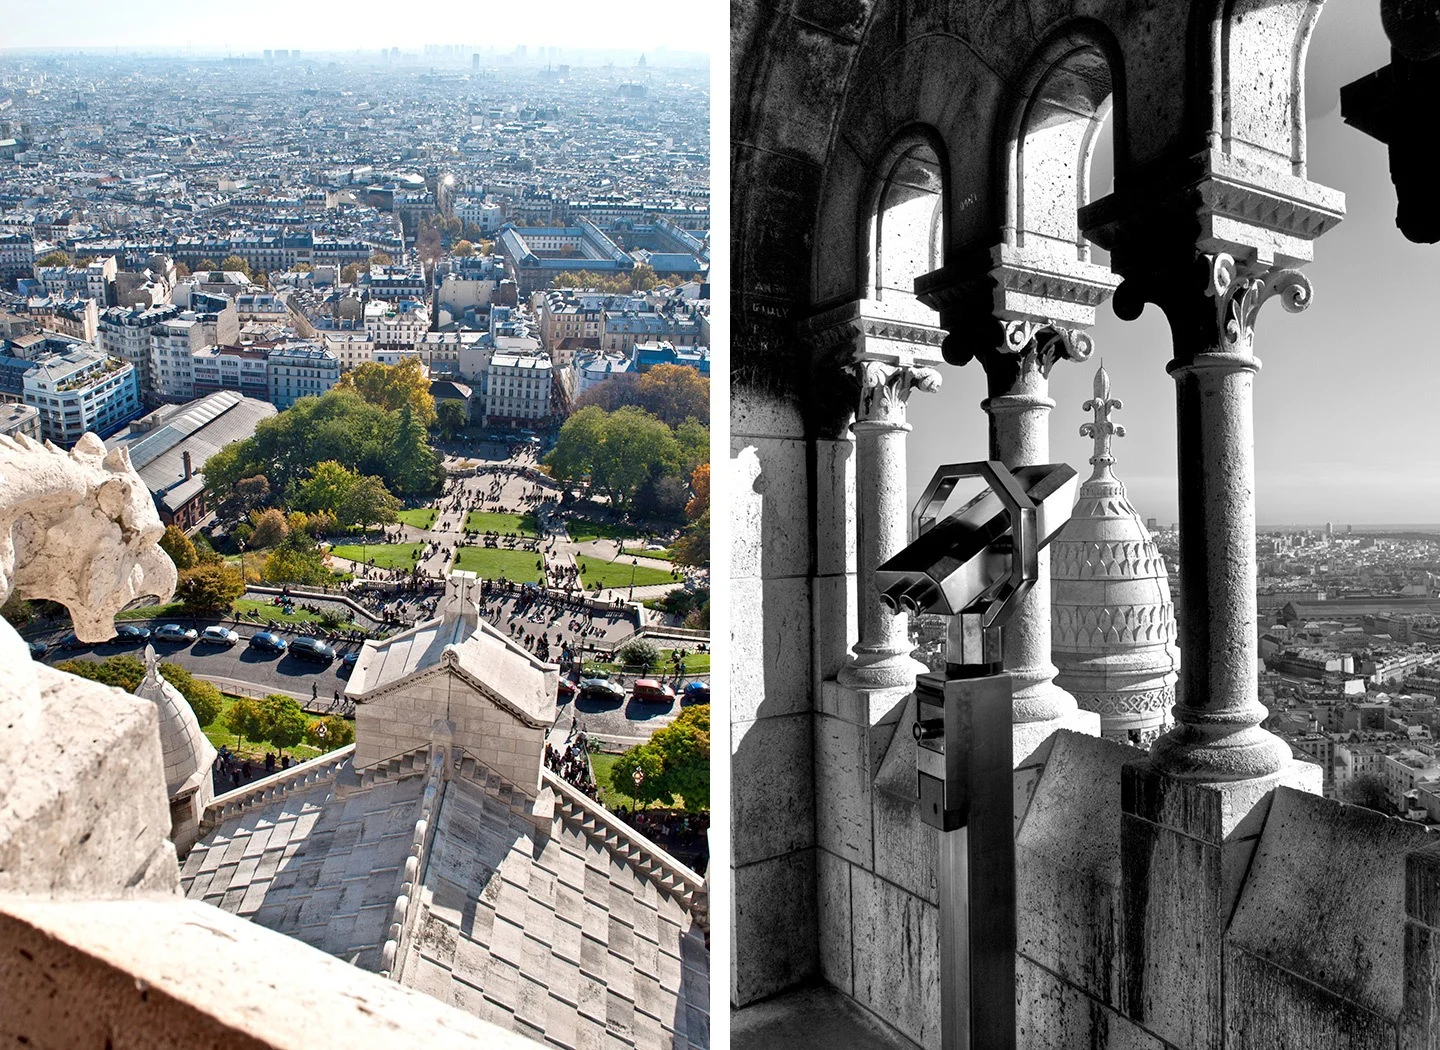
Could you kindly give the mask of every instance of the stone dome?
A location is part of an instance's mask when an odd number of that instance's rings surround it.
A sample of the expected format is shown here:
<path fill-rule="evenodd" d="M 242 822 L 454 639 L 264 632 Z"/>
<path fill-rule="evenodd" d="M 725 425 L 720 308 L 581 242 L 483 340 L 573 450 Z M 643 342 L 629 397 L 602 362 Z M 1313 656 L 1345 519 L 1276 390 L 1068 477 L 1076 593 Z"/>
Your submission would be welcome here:
<path fill-rule="evenodd" d="M 167 793 L 172 800 L 190 785 L 206 782 L 217 754 L 214 747 L 202 732 L 195 714 L 182 694 L 160 674 L 158 660 L 152 647 L 146 646 L 146 675 L 133 693 L 157 705 Z M 202 770 L 205 776 L 197 779 L 196 774 Z"/>
<path fill-rule="evenodd" d="M 1081 426 L 1081 434 L 1095 438 L 1092 476 L 1082 485 L 1070 520 L 1050 546 L 1052 589 L 1052 658 L 1059 671 L 1055 683 L 1071 693 L 1082 708 L 1100 713 L 1104 736 L 1147 747 L 1171 722 L 1179 660 L 1174 613 L 1164 561 L 1138 513 L 1129 502 L 1124 485 L 1113 474 L 1112 438 L 1124 436 L 1124 427 L 1112 422 L 1109 415 L 1123 404 L 1109 397 L 1110 380 L 1102 365 L 1095 375 L 1094 397 L 1083 405 L 1096 419 Z"/>

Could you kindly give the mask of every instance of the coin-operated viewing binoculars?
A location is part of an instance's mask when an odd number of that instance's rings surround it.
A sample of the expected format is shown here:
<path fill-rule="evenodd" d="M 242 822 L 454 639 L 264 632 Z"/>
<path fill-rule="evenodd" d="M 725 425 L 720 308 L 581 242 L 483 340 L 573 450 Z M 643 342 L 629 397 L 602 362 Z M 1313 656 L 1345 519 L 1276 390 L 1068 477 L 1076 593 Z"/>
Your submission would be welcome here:
<path fill-rule="evenodd" d="M 1011 676 L 1003 669 L 1003 628 L 1038 577 L 1038 555 L 1069 518 L 1076 492 L 1076 471 L 1062 463 L 1009 469 L 994 461 L 947 465 L 937 471 L 914 509 L 914 541 L 875 571 L 875 583 L 890 608 L 948 616 L 945 672 L 919 675 L 915 689 L 918 792 L 921 819 L 940 830 L 939 866 L 943 1050 L 1001 1050 L 1015 1046 L 1015 885 Z M 981 477 L 989 487 L 943 521 L 936 517 L 960 480 Z"/>

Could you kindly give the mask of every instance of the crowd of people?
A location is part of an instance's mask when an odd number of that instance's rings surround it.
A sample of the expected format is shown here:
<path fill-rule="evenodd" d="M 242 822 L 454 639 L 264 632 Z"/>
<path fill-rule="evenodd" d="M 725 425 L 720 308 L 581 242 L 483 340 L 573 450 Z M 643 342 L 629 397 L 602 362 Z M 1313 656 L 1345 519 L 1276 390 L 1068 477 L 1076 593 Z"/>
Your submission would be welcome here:
<path fill-rule="evenodd" d="M 593 778 L 589 757 L 589 740 L 585 733 L 577 729 L 576 723 L 572 722 L 571 730 L 563 750 L 547 743 L 545 747 L 545 764 L 549 769 L 587 797 L 593 800 L 597 798 L 597 787 Z"/>

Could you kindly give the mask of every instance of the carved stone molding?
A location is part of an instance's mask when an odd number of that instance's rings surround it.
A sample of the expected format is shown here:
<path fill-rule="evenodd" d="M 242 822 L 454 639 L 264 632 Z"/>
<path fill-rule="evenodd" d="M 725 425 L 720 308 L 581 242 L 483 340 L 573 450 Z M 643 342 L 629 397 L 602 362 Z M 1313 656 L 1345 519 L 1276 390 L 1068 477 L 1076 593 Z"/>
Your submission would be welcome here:
<path fill-rule="evenodd" d="M 860 394 L 857 422 L 903 425 L 905 404 L 912 390 L 934 392 L 940 388 L 942 380 L 940 372 L 934 368 L 896 365 L 869 359 L 860 359 L 850 365 L 849 369 L 859 382 Z"/>
<path fill-rule="evenodd" d="M 1082 362 L 1092 357 L 1094 347 L 1092 338 L 1082 330 L 1044 321 L 1022 319 L 1006 321 L 1003 325 L 1003 339 L 995 349 L 999 354 L 1017 356 L 1022 371 L 1037 370 L 1047 379 L 1056 362 L 1063 359 Z"/>
<path fill-rule="evenodd" d="M 857 300 L 824 311 L 801 323 L 802 337 L 809 341 L 821 358 L 831 358 L 843 368 L 861 360 L 874 360 L 897 365 L 917 365 L 923 367 L 938 365 L 942 360 L 940 349 L 945 333 L 938 325 L 928 324 L 912 315 L 918 311 L 875 300 Z"/>
<path fill-rule="evenodd" d="M 1133 693 L 1091 694 L 1076 694 L 1081 706 L 1104 716 L 1141 715 L 1163 715 L 1174 704 L 1174 686 L 1167 686 L 1159 689 Z"/>
<path fill-rule="evenodd" d="M 1260 307 L 1270 298 L 1279 296 L 1283 307 L 1289 312 L 1296 313 L 1308 308 L 1313 295 L 1313 289 L 1307 277 L 1299 269 L 1273 268 L 1246 276 L 1232 256 L 1223 253 L 1205 257 L 1210 272 L 1206 294 L 1214 299 L 1217 331 L 1220 350 L 1229 353 L 1249 353 L 1253 343 L 1254 326 Z"/>

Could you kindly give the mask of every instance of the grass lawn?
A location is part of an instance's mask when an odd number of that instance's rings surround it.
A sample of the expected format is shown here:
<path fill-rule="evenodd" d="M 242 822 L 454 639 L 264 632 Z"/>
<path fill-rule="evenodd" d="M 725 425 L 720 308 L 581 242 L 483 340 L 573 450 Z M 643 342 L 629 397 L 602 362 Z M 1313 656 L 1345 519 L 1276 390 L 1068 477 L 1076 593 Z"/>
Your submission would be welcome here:
<path fill-rule="evenodd" d="M 149 619 L 171 619 L 189 614 L 182 611 L 182 602 L 171 602 L 163 605 L 146 606 L 123 611 L 116 615 L 115 619 L 119 621 Z"/>
<path fill-rule="evenodd" d="M 643 534 L 638 530 L 630 526 L 598 522 L 582 518 L 566 519 L 566 528 L 573 541 L 580 542 L 602 538 L 623 541 L 641 538 Z"/>
<path fill-rule="evenodd" d="M 637 557 L 668 561 L 673 561 L 675 555 L 669 550 L 655 551 L 627 548 L 622 548 L 621 553 L 622 557 Z"/>
<path fill-rule="evenodd" d="M 318 622 L 321 618 L 317 615 L 296 607 L 294 612 L 287 614 L 282 607 L 273 605 L 266 601 L 247 599 L 237 599 L 232 607 L 235 613 L 244 613 L 247 618 L 252 619 L 256 613 L 263 620 L 270 623 L 297 624 Z"/>
<path fill-rule="evenodd" d="M 478 547 L 461 547 L 452 568 L 476 573 L 486 579 L 497 579 L 502 576 L 511 582 L 541 582 L 541 571 L 535 566 L 541 557 L 538 553 Z"/>
<path fill-rule="evenodd" d="M 227 746 L 230 750 L 262 761 L 266 751 L 275 752 L 274 745 L 266 742 L 255 742 L 243 741 L 223 725 L 225 713 L 236 698 L 226 694 L 224 707 L 221 713 L 211 725 L 203 729 L 204 734 L 217 749 L 223 745 Z M 285 751 L 296 761 L 304 761 L 317 757 L 324 752 L 306 743 L 301 743 Z M 318 721 L 320 717 L 306 713 L 308 725 Z"/>
<path fill-rule="evenodd" d="M 690 651 L 685 660 L 682 675 L 702 675 L 710 673 L 710 654 Z M 585 661 L 582 670 L 586 675 L 592 672 L 608 674 L 621 673 L 635 673 L 637 669 L 618 663 Z M 654 676 L 667 677 L 675 673 L 672 658 L 673 649 L 661 649 L 659 662 L 648 673 Z"/>
<path fill-rule="evenodd" d="M 437 516 L 437 511 L 432 506 L 410 510 L 403 510 L 397 513 L 397 520 L 413 527 L 421 529 L 428 529 L 434 522 Z"/>
<path fill-rule="evenodd" d="M 345 544 L 333 546 L 330 551 L 331 555 L 367 565 L 372 558 L 376 567 L 399 568 L 409 571 L 418 563 L 414 553 L 418 550 L 423 552 L 423 544 L 415 543 L 399 544 Z"/>
<path fill-rule="evenodd" d="M 472 511 L 467 514 L 465 528 L 484 532 L 497 532 L 503 535 L 515 533 L 530 537 L 538 536 L 538 524 L 533 513 L 520 515 L 500 512 Z"/>
<path fill-rule="evenodd" d="M 611 771 L 619 758 L 619 754 L 592 753 L 590 757 L 594 777 L 597 784 L 600 804 L 606 808 L 613 811 L 622 806 L 635 808 L 641 805 L 633 797 L 612 787 L 610 781 Z M 676 796 L 672 808 L 683 808 L 683 798 Z"/>
<path fill-rule="evenodd" d="M 581 578 L 587 589 L 593 590 L 597 581 L 606 588 L 628 587 L 633 579 L 635 587 L 674 583 L 670 572 L 645 566 L 634 566 L 627 560 L 610 561 L 577 554 L 576 561 L 582 569 Z"/>

